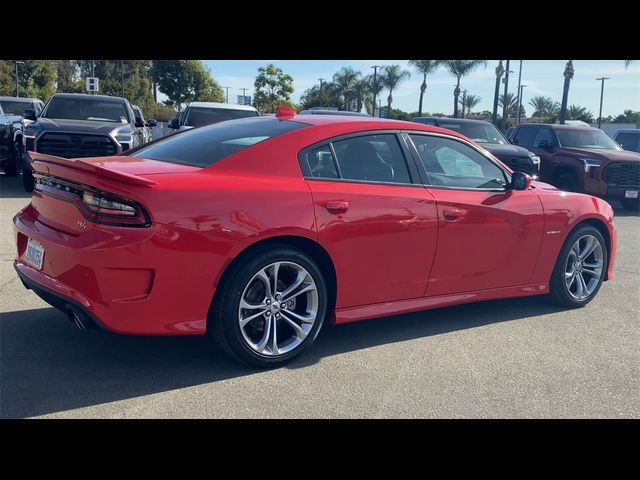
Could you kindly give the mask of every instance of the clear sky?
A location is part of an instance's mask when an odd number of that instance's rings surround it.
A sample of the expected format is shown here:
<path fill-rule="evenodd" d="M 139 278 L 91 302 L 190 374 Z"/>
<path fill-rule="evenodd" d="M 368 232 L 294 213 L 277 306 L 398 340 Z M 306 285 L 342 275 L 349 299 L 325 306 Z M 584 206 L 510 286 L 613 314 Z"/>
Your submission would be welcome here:
<path fill-rule="evenodd" d="M 253 85 L 258 67 L 272 63 L 294 77 L 295 90 L 292 98 L 296 103 L 307 88 L 319 83 L 318 79 L 330 80 L 333 74 L 344 66 L 350 66 L 365 74 L 372 73 L 371 65 L 398 64 L 412 71 L 411 79 L 401 84 L 394 94 L 394 107 L 410 112 L 417 111 L 421 76 L 410 68 L 407 60 L 282 60 L 204 60 L 214 79 L 224 86 L 229 86 L 229 101 L 235 104 L 237 95 L 242 93 L 241 87 L 248 88 L 247 94 L 253 93 Z M 640 61 L 635 61 L 626 69 L 622 60 L 575 60 L 574 64 L 575 72 L 570 88 L 569 103 L 583 106 L 598 116 L 600 89 L 600 82 L 594 79 L 603 76 L 612 78 L 605 82 L 605 92 L 602 116 L 617 115 L 627 109 L 640 111 Z M 530 98 L 539 95 L 549 96 L 557 101 L 561 100 L 564 77 L 563 72 L 566 61 L 525 60 L 522 69 L 522 84 L 528 86 L 524 88 L 523 103 L 529 116 L 533 110 L 528 104 Z M 442 68 L 427 78 L 428 86 L 424 101 L 423 111 L 451 114 L 453 110 L 453 93 L 455 79 Z M 483 100 L 473 111 L 492 110 L 493 94 L 495 86 L 495 69 L 498 60 L 489 60 L 486 68 L 481 67 L 462 80 L 461 86 L 470 94 L 479 95 Z M 510 69 L 515 72 L 510 75 L 509 91 L 515 93 L 518 80 L 519 60 L 511 60 Z M 389 92 L 383 91 L 383 104 Z"/>

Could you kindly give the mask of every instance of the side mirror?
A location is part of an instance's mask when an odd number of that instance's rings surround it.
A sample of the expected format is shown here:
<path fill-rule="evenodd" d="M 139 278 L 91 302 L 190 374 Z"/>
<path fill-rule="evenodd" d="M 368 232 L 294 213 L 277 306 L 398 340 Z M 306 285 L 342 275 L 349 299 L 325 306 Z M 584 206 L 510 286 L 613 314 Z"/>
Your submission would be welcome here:
<path fill-rule="evenodd" d="M 510 189 L 515 190 L 525 190 L 529 189 L 532 181 L 532 177 L 525 173 L 516 171 L 512 175 Z"/>
<path fill-rule="evenodd" d="M 168 127 L 172 129 L 178 129 L 179 127 L 179 120 L 178 118 L 174 118 L 169 122 Z"/>
<path fill-rule="evenodd" d="M 157 126 L 157 121 L 154 119 L 148 119 L 146 123 L 146 126 L 150 127 L 154 127 Z"/>
<path fill-rule="evenodd" d="M 27 120 L 36 121 L 37 119 L 36 113 L 35 110 L 31 109 L 25 109 L 23 117 Z"/>
<path fill-rule="evenodd" d="M 146 125 L 145 124 L 141 117 L 137 116 L 135 118 L 135 127 L 138 128 L 142 128 Z"/>

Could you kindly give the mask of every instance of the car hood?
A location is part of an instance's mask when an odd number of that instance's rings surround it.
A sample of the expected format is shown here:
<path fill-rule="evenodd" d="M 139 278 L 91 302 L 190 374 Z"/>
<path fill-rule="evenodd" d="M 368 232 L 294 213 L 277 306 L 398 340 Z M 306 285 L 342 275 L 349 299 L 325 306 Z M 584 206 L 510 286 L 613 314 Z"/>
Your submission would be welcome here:
<path fill-rule="evenodd" d="M 640 162 L 640 153 L 624 150 L 620 151 L 612 150 L 592 149 L 568 147 L 563 147 L 563 150 L 587 157 L 612 161 L 623 161 Z"/>
<path fill-rule="evenodd" d="M 39 118 L 30 127 L 37 127 L 44 131 L 55 131 L 94 134 L 108 134 L 116 130 L 120 132 L 132 131 L 131 125 L 115 122 L 105 122 L 46 118 Z"/>
<path fill-rule="evenodd" d="M 505 156 L 528 157 L 533 154 L 528 150 L 520 146 L 514 145 L 487 144 L 478 144 L 483 148 L 487 150 L 494 155 L 498 157 Z"/>

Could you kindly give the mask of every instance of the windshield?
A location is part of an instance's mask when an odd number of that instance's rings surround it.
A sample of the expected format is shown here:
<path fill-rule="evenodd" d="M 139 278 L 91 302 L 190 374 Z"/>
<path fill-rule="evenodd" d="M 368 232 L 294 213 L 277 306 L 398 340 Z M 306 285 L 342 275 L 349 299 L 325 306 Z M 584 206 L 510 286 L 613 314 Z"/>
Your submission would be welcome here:
<path fill-rule="evenodd" d="M 504 145 L 509 143 L 498 129 L 494 125 L 462 122 L 457 123 L 451 122 L 444 122 L 440 121 L 440 126 L 460 133 L 477 143 L 484 143 Z"/>
<path fill-rule="evenodd" d="M 219 122 L 234 119 L 259 116 L 256 111 L 244 110 L 240 110 L 217 108 L 195 107 L 190 107 L 187 114 L 184 125 L 191 126 L 197 126 Z"/>
<path fill-rule="evenodd" d="M 16 115 L 23 116 L 26 109 L 33 109 L 33 106 L 31 102 L 15 100 L 2 100 L 0 103 L 1 106 L 6 115 Z"/>
<path fill-rule="evenodd" d="M 559 141 L 561 147 L 569 147 L 595 149 L 616 150 L 623 150 L 610 137 L 600 130 L 595 130 L 587 129 L 581 130 L 557 129 L 556 131 Z"/>
<path fill-rule="evenodd" d="M 46 118 L 52 118 L 95 121 L 109 122 L 128 123 L 128 118 L 126 109 L 123 101 L 110 101 L 91 98 L 81 98 L 53 97 L 45 109 L 42 116 Z"/>

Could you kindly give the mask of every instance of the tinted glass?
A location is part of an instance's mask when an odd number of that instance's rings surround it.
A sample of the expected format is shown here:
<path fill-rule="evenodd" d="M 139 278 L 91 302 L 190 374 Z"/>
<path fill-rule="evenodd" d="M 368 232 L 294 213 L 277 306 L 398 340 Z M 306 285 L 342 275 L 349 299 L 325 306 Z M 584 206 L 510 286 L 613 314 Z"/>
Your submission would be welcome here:
<path fill-rule="evenodd" d="M 540 128 L 536 129 L 536 133 L 534 137 L 532 146 L 535 148 L 544 148 L 548 146 L 557 146 L 556 140 L 552 130 L 549 128 Z"/>
<path fill-rule="evenodd" d="M 617 142 L 626 150 L 635 151 L 640 151 L 640 132 L 636 133 L 628 132 L 624 132 L 619 134 L 616 138 Z"/>
<path fill-rule="evenodd" d="M 514 144 L 526 147 L 533 147 L 533 139 L 538 129 L 534 127 L 519 127 L 515 133 L 514 141 L 513 142 Z"/>
<path fill-rule="evenodd" d="M 23 116 L 26 109 L 33 109 L 33 106 L 31 102 L 24 101 L 2 100 L 0 103 L 5 114 L 8 115 L 16 115 Z"/>
<path fill-rule="evenodd" d="M 189 107 L 184 124 L 188 126 L 197 126 L 219 122 L 228 120 L 241 118 L 254 117 L 258 115 L 256 111 L 225 109 L 198 107 Z"/>
<path fill-rule="evenodd" d="M 483 155 L 467 145 L 455 140 L 439 137 L 423 135 L 410 135 L 428 175 L 430 185 L 463 188 L 504 188 L 507 183 L 507 179 L 503 171 Z"/>
<path fill-rule="evenodd" d="M 380 134 L 355 137 L 339 141 L 333 143 L 341 175 L 345 179 L 399 183 L 411 183 L 409 172 L 401 149 L 395 134 Z"/>
<path fill-rule="evenodd" d="M 306 124 L 293 121 L 280 121 L 275 119 L 261 118 L 254 119 L 244 119 L 221 123 L 185 131 L 179 134 L 168 137 L 136 152 L 131 156 L 174 163 L 205 167 L 265 140 L 284 133 L 306 127 Z"/>
<path fill-rule="evenodd" d="M 53 97 L 48 104 L 43 114 L 44 118 L 53 118 L 96 121 L 111 122 L 128 123 L 128 117 L 124 102 L 120 101 L 107 101 L 93 98 L 81 98 Z"/>
<path fill-rule="evenodd" d="M 437 123 L 437 121 L 433 119 L 422 118 L 418 117 L 413 119 L 413 122 L 420 123 L 428 125 L 434 125 L 434 127 Z"/>
<path fill-rule="evenodd" d="M 570 147 L 596 149 L 617 150 L 622 150 L 607 134 L 600 130 L 583 129 L 585 130 L 574 129 L 558 129 L 557 133 L 561 147 Z"/>
<path fill-rule="evenodd" d="M 316 178 L 338 178 L 338 174 L 336 170 L 334 159 L 331 151 L 329 145 L 325 145 L 311 150 L 306 155 L 306 160 L 312 176 Z"/>
<path fill-rule="evenodd" d="M 441 121 L 440 126 L 460 133 L 477 143 L 482 143 L 497 144 L 504 145 L 509 143 L 494 125 L 490 124 L 478 123 Z"/>
<path fill-rule="evenodd" d="M 132 107 L 134 114 L 134 115 L 139 117 L 143 119 L 144 122 L 144 117 L 140 108 L 136 107 Z"/>

